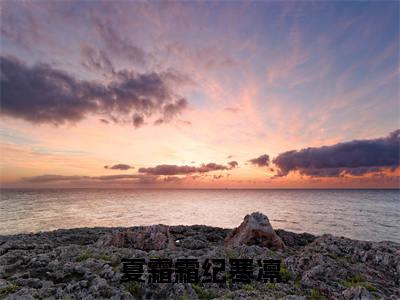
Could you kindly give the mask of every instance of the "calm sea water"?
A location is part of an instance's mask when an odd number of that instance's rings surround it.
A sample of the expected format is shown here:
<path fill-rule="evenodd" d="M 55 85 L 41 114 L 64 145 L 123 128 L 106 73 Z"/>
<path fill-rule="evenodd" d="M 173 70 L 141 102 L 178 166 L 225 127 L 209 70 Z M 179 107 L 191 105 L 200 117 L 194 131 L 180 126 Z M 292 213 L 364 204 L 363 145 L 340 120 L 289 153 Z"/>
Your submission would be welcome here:
<path fill-rule="evenodd" d="M 2 190 L 0 204 L 0 234 L 10 234 L 45 231 L 63 228 L 106 226 L 129 226 L 159 224 L 177 225 L 203 224 L 220 227 L 231 228 L 239 225 L 246 214 L 256 211 L 266 214 L 274 227 L 296 232 L 307 232 L 315 234 L 329 233 L 356 239 L 377 241 L 388 240 L 400 242 L 400 190 L 394 190 L 96 190 L 79 189 L 75 190 Z"/>

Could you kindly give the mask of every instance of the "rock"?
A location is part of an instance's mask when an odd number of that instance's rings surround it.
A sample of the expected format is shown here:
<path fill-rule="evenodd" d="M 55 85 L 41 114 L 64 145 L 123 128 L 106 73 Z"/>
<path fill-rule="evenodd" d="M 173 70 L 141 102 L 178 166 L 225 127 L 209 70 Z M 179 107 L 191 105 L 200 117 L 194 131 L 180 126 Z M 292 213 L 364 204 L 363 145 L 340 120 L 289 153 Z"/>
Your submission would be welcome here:
<path fill-rule="evenodd" d="M 151 225 L 153 226 L 146 227 L 141 230 L 125 230 L 117 232 L 102 238 L 95 244 L 98 246 L 109 246 L 140 249 L 145 251 L 167 249 L 175 249 L 175 243 L 171 236 L 169 230 L 169 226 L 161 225 Z"/>
<path fill-rule="evenodd" d="M 276 234 L 280 237 L 286 246 L 291 247 L 300 247 L 305 246 L 314 241 L 316 237 L 315 236 L 308 233 L 303 233 L 299 234 L 291 232 L 290 232 L 280 229 L 276 230 L 275 229 Z"/>
<path fill-rule="evenodd" d="M 0 236 L 0 246 L 6 246 L 7 250 L 0 258 L 0 299 L 65 299 L 188 299 L 266 299 L 304 300 L 314 290 L 315 295 L 331 299 L 371 299 L 371 297 L 386 299 L 400 299 L 399 281 L 400 267 L 400 244 L 393 242 L 367 242 L 329 235 L 315 236 L 305 233 L 300 234 L 281 230 L 274 232 L 283 240 L 285 251 L 269 251 L 264 245 L 271 242 L 272 236 L 265 233 L 271 234 L 272 228 L 250 240 L 233 248 L 224 246 L 224 239 L 229 235 L 231 240 L 245 237 L 250 234 L 255 235 L 251 230 L 263 226 L 258 223 L 269 224 L 266 217 L 260 214 L 254 214 L 247 217 L 234 236 L 232 230 L 201 225 L 167 227 L 162 225 L 149 227 L 73 229 L 36 234 L 7 236 Z M 123 273 L 121 258 L 170 258 L 174 260 L 181 258 L 198 259 L 201 267 L 205 259 L 226 258 L 226 273 L 229 269 L 229 260 L 236 258 L 251 258 L 254 262 L 254 280 L 249 284 L 231 283 L 220 285 L 211 283 L 187 284 L 150 284 L 120 283 Z M 286 281 L 270 285 L 256 280 L 259 259 L 281 259 Z M 178 240 L 176 248 L 169 248 L 169 242 Z M 108 248 L 104 245 L 115 245 Z"/>
<path fill-rule="evenodd" d="M 246 215 L 246 216 L 240 226 L 232 230 L 225 239 L 225 246 L 230 247 L 236 247 L 240 245 L 256 245 L 260 246 L 267 247 L 273 250 L 285 250 L 285 245 L 279 236 L 275 232 L 272 227 L 268 219 L 268 217 L 259 212 L 255 212 L 250 215 Z"/>
<path fill-rule="evenodd" d="M 179 246 L 179 244 L 183 247 L 189 249 L 203 249 L 208 247 L 208 243 L 199 239 L 191 238 L 187 238 L 182 241 L 183 242 L 178 243 Z"/>
<path fill-rule="evenodd" d="M 343 294 L 344 299 L 349 300 L 371 300 L 376 298 L 368 292 L 364 287 L 352 287 L 343 291 L 342 296 Z"/>

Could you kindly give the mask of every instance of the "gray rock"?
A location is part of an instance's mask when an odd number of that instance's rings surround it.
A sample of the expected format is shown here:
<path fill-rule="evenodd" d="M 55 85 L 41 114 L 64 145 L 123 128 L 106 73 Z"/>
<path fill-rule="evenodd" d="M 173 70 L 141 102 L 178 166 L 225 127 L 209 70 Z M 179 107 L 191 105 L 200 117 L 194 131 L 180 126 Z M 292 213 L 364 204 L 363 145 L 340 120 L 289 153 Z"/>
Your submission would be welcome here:
<path fill-rule="evenodd" d="M 352 287 L 347 289 L 342 293 L 342 294 L 345 300 L 372 300 L 376 298 L 368 292 L 364 287 Z"/>
<path fill-rule="evenodd" d="M 147 251 L 152 250 L 159 250 L 168 248 L 175 249 L 175 243 L 171 236 L 169 230 L 169 226 L 161 225 L 152 225 L 152 226 L 141 228 L 138 230 L 126 230 L 118 231 L 110 235 L 101 238 L 97 241 L 96 246 L 100 247 L 104 246 L 125 247 L 129 247 L 143 250 Z"/>
<path fill-rule="evenodd" d="M 256 212 L 246 216 L 240 226 L 234 229 L 225 239 L 225 246 L 230 247 L 236 247 L 240 245 L 257 245 L 266 247 L 270 248 L 274 250 L 284 250 L 285 246 L 283 242 L 280 237 L 276 234 L 271 225 L 268 219 L 268 217 L 258 212 Z"/>
<path fill-rule="evenodd" d="M 200 225 L 186 226 L 171 226 L 165 231 L 166 226 L 159 225 L 150 227 L 112 228 L 88 228 L 64 230 L 34 234 L 7 236 L 0 236 L 0 283 L 1 299 L 25 299 L 40 298 L 61 299 L 65 298 L 78 299 L 135 299 L 143 297 L 147 299 L 194 299 L 214 297 L 218 299 L 305 299 L 302 295 L 309 295 L 311 290 L 317 290 L 328 299 L 369 299 L 373 297 L 388 299 L 400 299 L 399 283 L 400 265 L 400 244 L 391 242 L 371 242 L 359 241 L 328 235 L 317 237 L 306 233 L 300 234 L 279 230 L 275 231 L 277 235 L 285 244 L 285 251 L 272 251 L 266 248 L 265 239 L 270 242 L 271 236 L 262 235 L 233 247 L 224 247 L 224 240 L 229 234 L 229 229 L 225 229 Z M 207 258 L 226 258 L 226 272 L 229 268 L 228 258 L 251 258 L 255 260 L 273 258 L 282 260 L 282 264 L 286 266 L 288 279 L 284 282 L 267 287 L 265 283 L 254 281 L 248 286 L 238 283 L 226 285 L 200 284 L 194 289 L 191 284 L 163 284 L 143 285 L 138 289 L 133 284 L 129 289 L 126 284 L 121 284 L 121 258 L 148 258 L 152 257 L 167 258 L 198 258 L 201 265 Z M 117 237 L 115 245 L 105 245 L 117 233 L 125 233 Z M 346 282 L 359 283 L 360 287 L 348 288 Z M 176 247 L 169 247 L 169 241 L 181 240 Z M 371 292 L 360 286 L 371 286 Z"/>

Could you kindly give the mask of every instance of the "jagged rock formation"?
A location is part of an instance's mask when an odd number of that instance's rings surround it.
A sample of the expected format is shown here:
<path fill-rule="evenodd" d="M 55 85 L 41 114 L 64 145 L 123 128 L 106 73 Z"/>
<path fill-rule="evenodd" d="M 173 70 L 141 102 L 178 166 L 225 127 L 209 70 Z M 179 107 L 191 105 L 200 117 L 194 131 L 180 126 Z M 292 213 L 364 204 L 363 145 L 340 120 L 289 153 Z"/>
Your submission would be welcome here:
<path fill-rule="evenodd" d="M 393 242 L 376 242 L 360 241 L 329 235 L 317 237 L 307 233 L 299 234 L 276 229 L 276 235 L 285 245 L 285 251 L 273 251 L 266 248 L 263 240 L 256 239 L 250 240 L 252 245 L 242 244 L 235 247 L 225 247 L 223 243 L 232 230 L 199 225 L 191 226 L 157 226 L 147 227 L 113 228 L 85 228 L 6 236 L 0 236 L 0 299 L 182 299 L 284 299 L 288 300 L 313 299 L 400 299 L 400 244 Z M 209 258 L 251 258 L 255 261 L 262 259 L 281 259 L 283 267 L 281 283 L 269 284 L 254 280 L 249 284 L 228 282 L 224 284 L 207 283 L 198 285 L 184 284 L 145 284 L 121 283 L 122 271 L 121 259 L 133 257 L 148 259 L 152 257 L 177 259 L 182 258 L 197 258 L 200 264 Z M 172 242 L 176 242 L 173 248 L 167 246 Z"/>

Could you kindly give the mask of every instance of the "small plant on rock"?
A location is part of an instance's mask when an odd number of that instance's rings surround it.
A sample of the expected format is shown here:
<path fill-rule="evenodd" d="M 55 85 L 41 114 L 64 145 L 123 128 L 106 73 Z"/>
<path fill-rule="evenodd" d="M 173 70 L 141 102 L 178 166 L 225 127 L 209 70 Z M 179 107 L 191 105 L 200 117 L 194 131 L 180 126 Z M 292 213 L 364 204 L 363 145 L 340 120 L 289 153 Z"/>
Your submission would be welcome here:
<path fill-rule="evenodd" d="M 377 290 L 371 283 L 367 282 L 366 281 L 364 277 L 360 274 L 358 273 L 349 279 L 343 282 L 344 286 L 349 287 L 356 287 L 358 286 L 366 288 L 368 291 L 373 292 L 377 291 Z"/>
<path fill-rule="evenodd" d="M 131 281 L 126 284 L 125 283 L 125 288 L 129 293 L 135 297 L 137 297 L 142 294 L 142 289 L 138 282 Z"/>
<path fill-rule="evenodd" d="M 79 262 L 85 261 L 86 260 L 90 258 L 92 258 L 105 261 L 111 261 L 111 257 L 108 255 L 104 253 L 99 254 L 95 254 L 88 252 L 84 252 L 82 253 L 76 257 L 76 261 Z"/>
<path fill-rule="evenodd" d="M 253 291 L 255 289 L 253 285 L 251 284 L 245 284 L 242 289 L 246 291 Z"/>
<path fill-rule="evenodd" d="M 84 252 L 80 254 L 76 257 L 76 261 L 78 262 L 81 262 L 86 260 L 92 257 L 90 253 L 86 252 Z"/>
<path fill-rule="evenodd" d="M 4 297 L 8 295 L 16 292 L 19 288 L 19 286 L 17 284 L 13 283 L 11 284 L 6 287 L 0 289 L 0 297 Z"/>
<path fill-rule="evenodd" d="M 269 290 L 276 290 L 276 283 L 272 282 L 268 282 L 266 285 L 266 288 Z"/>
<path fill-rule="evenodd" d="M 226 250 L 226 255 L 228 259 L 228 260 L 233 259 L 238 259 L 239 257 L 239 256 L 235 251 L 229 250 L 227 252 Z"/>
<path fill-rule="evenodd" d="M 314 289 L 313 288 L 310 292 L 310 299 L 313 300 L 325 300 L 326 298 L 322 295 L 321 294 L 318 290 Z"/>
<path fill-rule="evenodd" d="M 188 294 L 186 293 L 182 296 L 181 300 L 190 300 L 190 298 Z"/>
<path fill-rule="evenodd" d="M 102 260 L 107 261 L 111 261 L 111 257 L 108 255 L 103 253 L 98 255 L 97 254 L 96 258 Z"/>
<path fill-rule="evenodd" d="M 194 284 L 192 284 L 192 288 L 194 289 L 200 300 L 209 300 L 215 298 L 215 296 L 213 292 L 209 290 L 207 290 L 203 288 L 198 285 Z"/>
<path fill-rule="evenodd" d="M 279 273 L 283 282 L 287 282 L 292 278 L 292 274 L 285 265 L 281 265 Z"/>
<path fill-rule="evenodd" d="M 235 295 L 233 292 L 229 291 L 227 292 L 225 292 L 224 295 L 225 298 L 233 299 Z"/>

